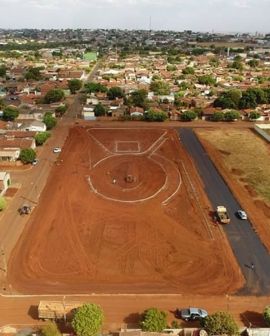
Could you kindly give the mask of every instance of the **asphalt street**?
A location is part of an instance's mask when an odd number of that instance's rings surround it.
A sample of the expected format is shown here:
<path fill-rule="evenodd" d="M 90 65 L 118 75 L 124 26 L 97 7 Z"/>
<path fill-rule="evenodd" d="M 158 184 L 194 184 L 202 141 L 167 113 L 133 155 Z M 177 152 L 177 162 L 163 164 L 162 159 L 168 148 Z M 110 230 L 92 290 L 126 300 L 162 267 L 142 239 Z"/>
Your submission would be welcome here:
<path fill-rule="evenodd" d="M 254 230 L 249 220 L 241 220 L 236 217 L 235 212 L 241 207 L 206 152 L 192 129 L 188 128 L 179 129 L 180 140 L 192 158 L 204 184 L 205 191 L 214 209 L 219 205 L 224 205 L 227 209 L 231 220 L 230 224 L 222 226 L 225 233 L 244 276 L 246 280 L 246 285 L 239 292 L 239 294 L 246 295 L 270 295 L 270 255 L 264 246 L 259 237 Z M 254 269 L 250 266 L 254 263 Z"/>

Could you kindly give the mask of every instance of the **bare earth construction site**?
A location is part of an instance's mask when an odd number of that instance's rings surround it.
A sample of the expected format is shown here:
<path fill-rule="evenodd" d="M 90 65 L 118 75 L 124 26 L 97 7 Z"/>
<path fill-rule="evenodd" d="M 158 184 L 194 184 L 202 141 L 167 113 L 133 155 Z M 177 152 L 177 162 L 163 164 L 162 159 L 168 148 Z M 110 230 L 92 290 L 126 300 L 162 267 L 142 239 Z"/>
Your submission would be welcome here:
<path fill-rule="evenodd" d="M 17 292 L 28 294 L 78 293 L 173 293 L 214 294 L 235 293 L 243 284 L 243 278 L 226 239 L 218 227 L 214 226 L 209 216 L 210 207 L 197 174 L 175 131 L 158 128 L 86 128 L 77 126 L 71 130 L 58 162 L 53 168 L 46 187 L 40 199 L 40 204 L 35 210 L 9 261 L 8 280 Z"/>

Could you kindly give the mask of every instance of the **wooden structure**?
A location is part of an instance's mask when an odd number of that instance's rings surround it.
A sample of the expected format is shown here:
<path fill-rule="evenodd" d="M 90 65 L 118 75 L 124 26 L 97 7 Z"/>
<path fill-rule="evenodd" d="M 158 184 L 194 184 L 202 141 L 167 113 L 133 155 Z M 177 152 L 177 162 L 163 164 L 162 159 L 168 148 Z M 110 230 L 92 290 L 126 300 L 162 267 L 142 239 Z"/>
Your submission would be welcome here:
<path fill-rule="evenodd" d="M 64 319 L 68 320 L 72 318 L 73 315 L 75 310 L 79 307 L 83 305 L 83 303 L 81 302 L 77 302 L 73 301 L 65 302 L 65 300 L 61 301 L 40 301 L 38 308 L 38 315 L 39 319 Z"/>

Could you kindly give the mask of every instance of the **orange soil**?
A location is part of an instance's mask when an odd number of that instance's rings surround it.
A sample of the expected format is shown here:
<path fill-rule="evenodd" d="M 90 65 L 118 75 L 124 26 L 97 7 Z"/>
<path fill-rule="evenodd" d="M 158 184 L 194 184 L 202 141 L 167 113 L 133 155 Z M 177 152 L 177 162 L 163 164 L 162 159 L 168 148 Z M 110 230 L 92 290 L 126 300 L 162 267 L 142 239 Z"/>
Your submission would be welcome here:
<path fill-rule="evenodd" d="M 158 128 L 146 129 L 100 129 L 78 127 L 71 129 L 59 161 L 54 167 L 40 201 L 10 259 L 8 267 L 8 280 L 17 291 L 27 293 L 176 293 L 212 294 L 233 293 L 243 285 L 243 278 L 226 239 L 218 227 L 214 226 L 209 216 L 210 207 L 197 174 L 190 159 L 180 143 L 175 131 Z"/>

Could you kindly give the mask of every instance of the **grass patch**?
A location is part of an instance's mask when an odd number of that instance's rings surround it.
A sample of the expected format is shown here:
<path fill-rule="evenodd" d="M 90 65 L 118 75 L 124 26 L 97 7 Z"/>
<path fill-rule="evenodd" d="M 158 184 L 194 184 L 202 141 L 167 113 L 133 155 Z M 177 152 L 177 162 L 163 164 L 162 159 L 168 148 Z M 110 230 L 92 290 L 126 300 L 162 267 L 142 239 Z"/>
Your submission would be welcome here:
<path fill-rule="evenodd" d="M 224 166 L 231 172 L 242 172 L 237 177 L 240 181 L 244 182 L 254 189 L 258 195 L 262 197 L 266 202 L 270 202 L 270 150 L 269 146 L 266 142 L 249 130 L 240 130 L 232 129 L 230 130 L 198 130 L 197 132 L 201 139 L 206 140 L 220 152 L 222 156 Z"/>

